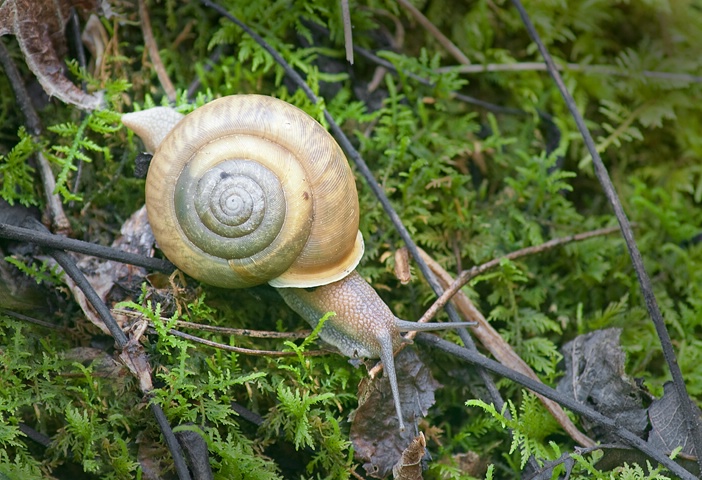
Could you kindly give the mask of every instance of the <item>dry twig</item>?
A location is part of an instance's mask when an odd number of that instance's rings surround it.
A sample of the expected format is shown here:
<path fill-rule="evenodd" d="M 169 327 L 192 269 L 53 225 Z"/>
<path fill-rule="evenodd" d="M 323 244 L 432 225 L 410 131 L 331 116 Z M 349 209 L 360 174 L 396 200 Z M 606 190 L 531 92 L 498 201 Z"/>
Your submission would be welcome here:
<path fill-rule="evenodd" d="M 176 98 L 176 91 L 168 75 L 161 59 L 151 26 L 149 14 L 144 0 L 139 0 L 139 14 L 144 41 L 155 70 L 166 95 L 170 102 L 175 102 Z"/>
<path fill-rule="evenodd" d="M 407 0 L 397 0 L 432 36 L 434 36 L 441 45 L 460 63 L 468 66 L 471 62 L 451 40 L 446 37 L 436 26 L 413 5 Z"/>

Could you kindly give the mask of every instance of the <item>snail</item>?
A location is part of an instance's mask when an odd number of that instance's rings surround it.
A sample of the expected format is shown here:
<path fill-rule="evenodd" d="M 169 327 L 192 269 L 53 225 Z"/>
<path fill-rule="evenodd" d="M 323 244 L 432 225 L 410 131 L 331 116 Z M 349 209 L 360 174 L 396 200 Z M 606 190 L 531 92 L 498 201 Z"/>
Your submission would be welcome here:
<path fill-rule="evenodd" d="M 149 220 L 159 248 L 180 270 L 204 283 L 221 287 L 242 288 L 267 283 L 275 287 L 288 305 L 314 327 L 328 311 L 337 313 L 323 324 L 320 337 L 350 358 L 380 358 L 388 376 L 401 431 L 404 426 L 392 352 L 405 341 L 400 332 L 454 328 L 468 324 L 422 324 L 398 319 L 373 289 L 355 270 L 364 252 L 363 238 L 359 230 L 359 206 L 354 177 L 344 154 L 331 135 L 315 120 L 297 107 L 275 98 L 258 95 L 233 95 L 213 101 L 184 116 L 169 108 L 159 107 L 123 115 L 122 122 L 142 139 L 147 149 L 154 152 L 146 180 L 146 204 Z"/>

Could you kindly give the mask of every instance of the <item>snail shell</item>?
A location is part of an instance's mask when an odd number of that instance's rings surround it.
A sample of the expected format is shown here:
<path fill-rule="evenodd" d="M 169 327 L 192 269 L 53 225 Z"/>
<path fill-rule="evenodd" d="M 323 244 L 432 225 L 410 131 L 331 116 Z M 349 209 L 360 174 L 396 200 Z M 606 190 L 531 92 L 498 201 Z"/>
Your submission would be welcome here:
<path fill-rule="evenodd" d="M 276 287 L 309 287 L 329 284 L 345 277 L 355 269 L 363 254 L 363 239 L 358 229 L 359 221 L 358 200 L 354 177 L 342 151 L 328 132 L 305 112 L 281 100 L 259 95 L 237 95 L 218 99 L 197 109 L 178 122 L 160 143 L 152 159 L 146 183 L 146 202 L 149 219 L 159 246 L 167 257 L 187 274 L 206 283 L 227 288 L 242 288 L 267 282 Z"/>

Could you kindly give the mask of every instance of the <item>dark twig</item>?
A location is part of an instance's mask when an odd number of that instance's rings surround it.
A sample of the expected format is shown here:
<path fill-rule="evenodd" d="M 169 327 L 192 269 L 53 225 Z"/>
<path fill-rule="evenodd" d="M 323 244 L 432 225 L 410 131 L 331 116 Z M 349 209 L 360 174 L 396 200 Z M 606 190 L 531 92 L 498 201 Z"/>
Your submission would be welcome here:
<path fill-rule="evenodd" d="M 98 315 L 110 332 L 120 350 L 127 345 L 128 339 L 111 314 L 108 308 L 80 270 L 71 256 L 62 250 L 49 250 L 49 254 L 54 258 L 68 276 L 74 281 L 76 285 L 84 294 L 86 298 L 94 308 Z"/>
<path fill-rule="evenodd" d="M 68 331 L 68 329 L 59 325 L 58 325 L 31 317 L 23 314 L 2 308 L 0 308 L 0 313 L 2 314 L 25 322 L 30 323 L 47 328 L 57 330 Z"/>
<path fill-rule="evenodd" d="M 51 445 L 51 438 L 36 430 L 23 423 L 20 423 L 19 426 L 20 431 L 29 438 L 44 447 L 48 449 Z"/>
<path fill-rule="evenodd" d="M 618 425 L 616 421 L 603 415 L 589 407 L 578 402 L 574 399 L 560 393 L 553 389 L 522 374 L 514 371 L 476 352 L 473 352 L 445 340 L 435 335 L 424 333 L 420 333 L 417 337 L 418 341 L 462 359 L 474 365 L 479 366 L 496 374 L 514 381 L 533 391 L 553 400 L 582 416 L 607 428 L 625 442 L 661 464 L 673 473 L 683 479 L 694 480 L 696 477 L 669 458 L 660 450 L 653 448 L 629 430 Z"/>
<path fill-rule="evenodd" d="M 79 66 L 84 70 L 87 68 L 87 63 L 85 51 L 81 36 L 81 31 L 79 17 L 74 7 L 71 7 L 70 12 L 69 29 Z M 78 193 L 83 172 L 84 164 L 83 159 L 79 159 L 72 190 L 74 194 Z M 86 84 L 85 80 L 81 80 L 81 88 L 85 93 L 86 89 Z M 81 112 L 81 117 L 85 116 L 85 112 Z M 84 150 L 82 147 L 81 152 Z"/>
<path fill-rule="evenodd" d="M 207 62 L 203 64 L 202 69 L 207 72 L 213 69 L 212 65 L 218 62 L 223 52 L 223 45 L 218 45 L 210 56 Z M 201 86 L 201 78 L 197 77 L 192 81 L 188 87 L 186 96 L 191 101 L 197 91 Z"/>
<path fill-rule="evenodd" d="M 261 426 L 264 422 L 264 418 L 252 411 L 235 402 L 231 402 L 230 405 L 233 411 L 235 412 L 242 418 L 257 426 Z"/>
<path fill-rule="evenodd" d="M 0 40 L 0 65 L 2 65 L 4 72 L 10 82 L 16 94 L 15 97 L 20 109 L 25 118 L 25 124 L 30 134 L 34 136 L 39 136 L 42 132 L 42 124 L 38 116 L 31 103 L 30 97 L 23 88 L 23 82 L 20 75 L 5 46 L 4 41 Z M 23 94 L 18 90 L 24 90 Z"/>
<path fill-rule="evenodd" d="M 184 455 L 181 447 L 171 428 L 167 418 L 160 405 L 152 401 L 151 400 L 150 407 L 158 423 L 165 440 L 174 460 L 174 464 L 180 480 L 192 480 L 186 464 Z"/>
<path fill-rule="evenodd" d="M 113 248 L 82 241 L 31 229 L 0 223 L 0 238 L 26 242 L 48 248 L 67 250 L 138 266 L 170 274 L 176 269 L 169 261 L 127 252 Z"/>
<path fill-rule="evenodd" d="M 702 83 L 702 76 L 683 73 L 645 70 L 643 71 L 632 71 L 609 65 L 593 65 L 589 64 L 583 65 L 575 63 L 565 63 L 558 66 L 559 71 L 569 70 L 586 74 L 615 76 L 626 77 L 638 77 L 649 78 L 657 80 L 665 80 L 695 83 Z M 515 72 L 548 71 L 548 67 L 545 63 L 537 62 L 523 62 L 519 63 L 502 64 L 498 63 L 484 65 L 482 64 L 450 66 L 438 68 L 436 71 L 440 73 L 447 72 L 456 72 L 468 74 L 474 74 L 492 72 Z"/>
<path fill-rule="evenodd" d="M 627 246 L 649 314 L 653 322 L 661 343 L 663 353 L 672 377 L 684 416 L 687 420 L 688 434 L 692 439 L 698 464 L 702 471 L 702 432 L 700 432 L 700 419 L 696 412 L 697 410 L 687 392 L 684 380 L 676 358 L 672 343 L 654 293 L 650 279 L 645 269 L 641 255 L 634 238 L 632 228 L 607 171 L 597 150 L 595 143 L 573 98 L 568 91 L 556 66 L 546 47 L 541 40 L 525 9 L 519 0 L 512 0 L 530 36 L 537 46 L 548 67 L 549 72 L 557 86 L 578 128 L 588 150 L 592 156 L 595 173 L 614 212 Z"/>

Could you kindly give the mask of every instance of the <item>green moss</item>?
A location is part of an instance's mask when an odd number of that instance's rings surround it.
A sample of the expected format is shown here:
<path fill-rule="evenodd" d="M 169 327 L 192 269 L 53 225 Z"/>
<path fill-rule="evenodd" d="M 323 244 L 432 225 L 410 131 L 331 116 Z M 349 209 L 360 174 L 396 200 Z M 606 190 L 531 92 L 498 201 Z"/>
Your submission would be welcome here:
<path fill-rule="evenodd" d="M 352 70 L 345 64 L 338 2 L 274 0 L 268 3 L 224 1 L 228 9 L 267 39 L 300 72 L 359 149 L 416 242 L 451 272 L 558 237 L 615 224 L 609 205 L 593 175 L 591 162 L 548 73 L 534 69 L 465 74 L 441 70 L 457 63 L 394 2 L 372 1 L 351 5 L 355 44 L 370 48 L 401 70 L 399 75 L 384 74 L 374 94 L 365 89 L 377 66 L 358 56 Z M 702 391 L 699 333 L 702 328 L 702 247 L 698 239 L 702 222 L 702 105 L 699 79 L 676 74 L 699 74 L 702 15 L 688 4 L 570 0 L 565 2 L 524 2 L 558 64 L 579 64 L 562 75 L 587 120 L 631 221 L 678 354 L 690 393 L 700 402 Z M 365 374 L 337 356 L 270 359 L 219 351 L 173 337 L 145 299 L 154 292 L 146 287 L 144 298 L 132 300 L 157 324 L 145 343 L 158 385 L 152 400 L 162 406 L 172 425 L 196 426 L 206 440 L 217 478 L 346 478 L 357 468 L 349 441 L 347 416 L 356 404 L 357 385 Z M 118 381 L 100 376 L 96 366 L 67 360 L 66 353 L 96 335 L 72 304 L 56 318 L 75 329 L 74 333 L 50 332 L 0 316 L 0 475 L 38 479 L 70 463 L 101 478 L 134 478 L 140 474 L 139 445 L 162 445 L 156 424 L 131 377 Z M 44 204 L 29 157 L 39 149 L 50 157 L 76 236 L 104 243 L 115 235 L 123 221 L 143 203 L 143 181 L 132 178 L 134 158 L 141 146 L 119 123 L 119 112 L 168 103 L 153 70 L 140 62 L 145 53 L 138 22 L 105 23 L 109 34 L 116 35 L 118 50 L 106 59 L 106 75 L 98 80 L 70 65 L 72 72 L 106 94 L 107 109 L 86 115 L 53 102 L 41 115 L 48 129 L 37 143 L 26 134 L 9 94 L 0 99 L 2 198 L 26 205 Z M 547 384 L 558 381 L 559 346 L 576 335 L 611 326 L 622 326 L 628 373 L 643 378 L 655 394 L 669 377 L 659 366 L 660 348 L 622 240 L 613 234 L 512 261 L 473 280 L 463 291 Z M 177 106 L 183 113 L 216 97 L 240 92 L 274 94 L 322 119 L 321 109 L 289 86 L 274 60 L 238 28 L 196 2 L 166 2 L 164 9 L 151 5 L 151 19 L 166 69 L 178 90 Z M 445 386 L 427 422 L 442 429 L 429 443 L 435 459 L 448 460 L 457 453 L 472 449 L 493 464 L 486 478 L 517 476 L 528 453 L 544 463 L 574 446 L 547 418 L 532 397 L 506 381 L 498 383 L 513 412 L 513 425 L 483 403 L 467 410 L 463 403 L 483 393 L 478 380 L 467 374 L 465 383 L 455 382 L 450 371 L 464 367 L 447 357 L 434 372 Z M 540 60 L 514 9 L 505 2 L 462 2 L 428 1 L 422 11 L 477 65 L 513 65 Z M 274 330 L 300 329 L 306 326 L 265 288 L 235 293 L 198 285 L 168 294 L 163 307 L 181 318 L 210 324 Z M 414 282 L 403 287 L 392 275 L 393 251 L 403 244 L 378 202 L 358 180 L 366 254 L 360 268 L 400 317 L 416 320 L 435 297 L 416 272 Z M 281 349 L 280 341 L 202 334 L 205 338 L 242 347 Z M 289 445 L 300 461 L 287 471 L 277 463 L 271 445 Z M 394 16 L 407 28 L 404 43 L 391 51 L 378 31 L 395 32 Z M 49 450 L 37 447 L 19 431 L 21 421 L 53 439 Z M 574 476 L 606 478 L 592 466 L 595 457 L 575 457 Z M 523 113 L 507 114 L 458 100 L 455 91 Z M 257 427 L 234 414 L 234 401 L 264 416 Z M 611 478 L 664 478 L 627 465 Z M 428 476 L 461 475 L 436 462 Z M 202 82 L 194 101 L 184 94 L 194 77 Z M 73 190 L 80 161 L 84 172 L 77 192 Z M 538 115 L 541 111 L 553 116 L 553 127 Z M 213 63 L 207 58 L 219 47 L 222 55 Z M 509 440 L 502 423 L 518 433 Z M 40 262 L 31 270 L 48 277 Z M 409 73 L 428 79 L 429 85 L 415 81 Z M 287 345 L 292 352 L 312 347 Z"/>

